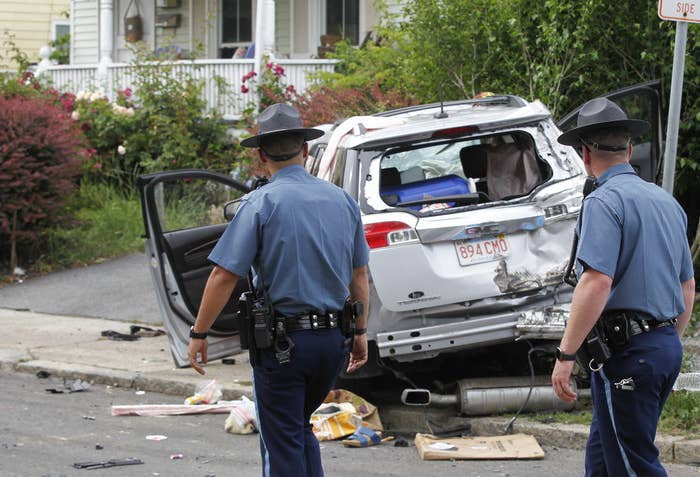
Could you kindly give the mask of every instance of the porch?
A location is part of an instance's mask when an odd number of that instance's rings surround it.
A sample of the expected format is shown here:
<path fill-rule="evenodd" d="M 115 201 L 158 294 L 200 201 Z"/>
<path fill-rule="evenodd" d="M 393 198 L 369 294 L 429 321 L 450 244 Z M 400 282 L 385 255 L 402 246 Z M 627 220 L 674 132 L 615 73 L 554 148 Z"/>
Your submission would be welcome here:
<path fill-rule="evenodd" d="M 203 95 L 209 108 L 217 108 L 226 120 L 237 120 L 244 110 L 254 98 L 252 93 L 241 93 L 242 79 L 245 74 L 254 70 L 255 59 L 197 59 L 199 60 L 178 61 L 169 65 L 174 76 L 191 74 L 195 78 L 205 80 Z M 135 65 L 128 63 L 113 63 L 107 64 L 54 65 L 39 68 L 38 74 L 61 92 L 94 91 L 100 88 L 111 101 L 115 99 L 118 91 L 133 86 Z M 284 75 L 280 78 L 285 85 L 293 85 L 299 94 L 305 92 L 313 82 L 309 75 L 321 71 L 332 72 L 338 60 L 318 59 L 280 59 L 273 62 L 284 68 Z M 226 86 L 226 93 L 222 94 L 217 84 L 221 79 Z"/>

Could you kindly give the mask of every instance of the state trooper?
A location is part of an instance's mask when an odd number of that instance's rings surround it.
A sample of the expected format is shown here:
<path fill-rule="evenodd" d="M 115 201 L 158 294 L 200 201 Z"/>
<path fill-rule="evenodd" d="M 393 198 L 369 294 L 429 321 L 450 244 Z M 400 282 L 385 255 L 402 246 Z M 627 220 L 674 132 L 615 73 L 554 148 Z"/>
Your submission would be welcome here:
<path fill-rule="evenodd" d="M 191 332 L 189 355 L 192 366 L 203 375 L 207 348 L 206 333 L 228 300 L 238 280 L 254 268 L 256 296 L 269 298 L 275 325 L 273 333 L 284 335 L 283 351 L 274 346 L 259 350 L 253 367 L 254 395 L 257 410 L 263 476 L 323 476 L 320 449 L 309 419 L 332 388 L 344 362 L 347 349 L 338 321 L 347 299 L 364 303 L 364 310 L 357 316 L 347 372 L 354 372 L 367 362 L 366 326 L 369 297 L 367 266 L 369 250 L 365 237 L 358 204 L 339 187 L 310 175 L 303 166 L 308 150 L 307 141 L 320 137 L 324 131 L 302 127 L 301 115 L 294 107 L 284 104 L 275 104 L 263 110 L 258 119 L 259 133 L 240 142 L 245 147 L 254 147 L 271 175 L 269 183 L 245 195 L 234 217 L 208 258 L 216 264 L 207 282 L 199 312 Z"/>
<path fill-rule="evenodd" d="M 559 136 L 559 143 L 580 148 L 587 173 L 596 179 L 597 188 L 584 199 L 577 229 L 578 242 L 575 263 L 579 279 L 575 289 L 569 320 L 559 347 L 552 377 L 554 390 L 560 399 L 571 403 L 577 397 L 569 385 L 577 351 L 591 350 L 598 340 L 588 339 L 596 329 L 607 336 L 608 351 L 587 363 L 592 369 L 591 382 L 594 410 L 586 449 L 585 476 L 665 476 L 654 440 L 659 417 L 680 369 L 683 354 L 680 339 L 689 321 L 695 293 L 693 266 L 686 234 L 687 220 L 685 213 L 673 197 L 661 188 L 638 177 L 630 163 L 633 147 L 630 139 L 644 134 L 650 127 L 646 121 L 630 119 L 619 106 L 605 98 L 597 98 L 586 103 L 578 114 L 577 127 Z"/>

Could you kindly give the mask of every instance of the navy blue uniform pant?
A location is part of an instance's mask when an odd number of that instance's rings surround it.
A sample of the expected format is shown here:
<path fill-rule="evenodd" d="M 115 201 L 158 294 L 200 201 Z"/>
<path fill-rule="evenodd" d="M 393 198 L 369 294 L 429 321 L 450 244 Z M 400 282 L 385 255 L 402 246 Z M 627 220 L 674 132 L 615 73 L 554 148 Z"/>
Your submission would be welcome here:
<path fill-rule="evenodd" d="M 600 371 L 592 373 L 592 390 L 594 410 L 586 452 L 585 465 L 587 477 L 650 476 L 667 476 L 658 458 L 658 450 L 654 443 L 658 421 L 665 402 L 670 393 L 681 366 L 682 348 L 675 326 L 667 326 L 634 336 L 629 347 L 611 358 Z M 631 391 L 629 382 L 622 382 L 630 378 L 635 388 Z"/>
<path fill-rule="evenodd" d="M 260 435 L 260 444 L 264 477 L 312 477 L 324 476 L 321 464 L 320 448 L 309 421 L 311 415 L 319 406 L 332 388 L 344 362 L 346 348 L 342 332 L 337 328 L 312 331 L 296 331 L 288 334 L 294 343 L 290 363 L 283 365 L 279 364 L 272 349 L 261 350 L 259 362 L 253 369 L 254 391 Z"/>

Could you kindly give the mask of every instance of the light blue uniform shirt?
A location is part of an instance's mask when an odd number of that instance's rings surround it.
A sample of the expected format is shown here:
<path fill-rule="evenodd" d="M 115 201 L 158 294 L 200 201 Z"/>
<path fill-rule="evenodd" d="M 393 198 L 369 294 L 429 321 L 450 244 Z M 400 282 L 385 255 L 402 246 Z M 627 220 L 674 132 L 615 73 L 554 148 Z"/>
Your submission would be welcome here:
<path fill-rule="evenodd" d="M 584 201 L 577 256 L 577 269 L 580 275 L 585 268 L 592 268 L 612 278 L 612 288 L 606 309 L 624 309 L 644 312 L 659 320 L 675 318 L 685 309 L 681 287 L 681 283 L 693 277 L 693 266 L 686 234 L 687 216 L 674 198 L 661 188 L 638 177 L 631 165 L 624 163 L 609 168 L 598 178 L 598 187 Z"/>
<path fill-rule="evenodd" d="M 344 190 L 330 183 L 312 176 L 299 164 L 285 167 L 272 176 L 270 183 L 244 196 L 235 216 L 209 256 L 209 260 L 240 277 L 245 277 L 254 263 L 257 272 L 254 285 L 260 295 L 261 275 L 275 311 L 288 316 L 313 311 L 325 312 L 341 310 L 348 295 L 353 269 L 367 265 L 369 250 L 365 237 L 358 205 Z"/>

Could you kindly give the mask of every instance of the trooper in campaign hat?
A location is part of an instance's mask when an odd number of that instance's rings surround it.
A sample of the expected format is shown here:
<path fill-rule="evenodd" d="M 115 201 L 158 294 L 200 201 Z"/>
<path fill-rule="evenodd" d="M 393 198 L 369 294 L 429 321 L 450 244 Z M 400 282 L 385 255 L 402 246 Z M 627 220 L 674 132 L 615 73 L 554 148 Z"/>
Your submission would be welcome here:
<path fill-rule="evenodd" d="M 307 141 L 321 136 L 324 131 L 303 127 L 299 111 L 286 104 L 274 104 L 260 113 L 258 134 L 241 141 L 244 147 L 255 147 L 271 176 L 269 182 L 243 197 L 234 217 L 208 257 L 215 265 L 208 280 L 193 329 L 188 354 L 191 365 L 202 374 L 207 354 L 206 334 L 228 301 L 240 278 L 252 272 L 255 297 L 246 300 L 255 329 L 252 338 L 250 326 L 240 328 L 249 342 L 263 470 L 262 474 L 271 477 L 290 477 L 323 476 L 320 447 L 310 422 L 311 415 L 322 403 L 332 388 L 349 351 L 347 372 L 352 373 L 365 364 L 368 356 L 366 328 L 369 299 L 368 265 L 369 253 L 358 203 L 341 188 L 309 174 L 303 166 L 308 150 Z M 361 302 L 365 307 L 353 307 L 354 313 L 342 313 L 350 302 Z M 350 326 L 349 315 L 356 315 L 355 327 Z M 346 338 L 352 343 L 352 351 L 347 349 Z"/>
<path fill-rule="evenodd" d="M 630 137 L 639 137 L 648 131 L 651 125 L 646 121 L 628 118 L 626 114 L 618 105 L 606 98 L 600 97 L 589 101 L 583 105 L 578 114 L 577 127 L 562 134 L 558 137 L 558 143 L 577 147 L 585 144 L 594 150 L 609 151 L 613 152 L 626 150 L 629 144 L 619 144 L 611 145 L 592 142 L 588 139 L 591 133 L 602 130 L 615 131 L 626 131 Z"/>
<path fill-rule="evenodd" d="M 633 148 L 630 140 L 649 131 L 649 122 L 629 118 L 620 107 L 606 98 L 596 98 L 583 105 L 578 115 L 577 127 L 559 136 L 559 143 L 580 148 L 585 169 L 595 180 L 596 188 L 583 200 L 576 229 L 575 264 L 579 276 L 564 334 L 556 353 L 556 361 L 552 376 L 553 389 L 560 399 L 571 402 L 577 398 L 570 385 L 574 362 L 577 358 L 585 371 L 591 371 L 591 383 L 594 412 L 585 457 L 586 476 L 665 476 L 654 441 L 659 416 L 679 372 L 682 359 L 682 347 L 679 339 L 689 322 L 695 291 L 693 266 L 686 234 L 687 217 L 677 201 L 661 188 L 640 178 L 630 164 Z"/>
<path fill-rule="evenodd" d="M 303 127 L 299 110 L 287 104 L 279 103 L 270 106 L 261 113 L 258 119 L 258 133 L 241 141 L 242 147 L 261 148 L 267 158 L 277 162 L 289 160 L 299 152 L 302 144 L 307 141 L 319 138 L 325 133 L 319 129 Z M 281 135 L 296 137 L 299 144 L 299 149 L 277 154 L 271 153 L 267 149 L 274 147 L 275 139 L 279 139 Z"/>

